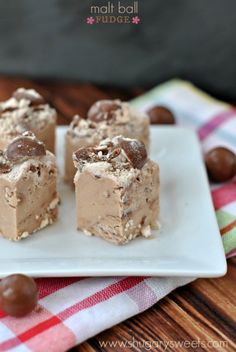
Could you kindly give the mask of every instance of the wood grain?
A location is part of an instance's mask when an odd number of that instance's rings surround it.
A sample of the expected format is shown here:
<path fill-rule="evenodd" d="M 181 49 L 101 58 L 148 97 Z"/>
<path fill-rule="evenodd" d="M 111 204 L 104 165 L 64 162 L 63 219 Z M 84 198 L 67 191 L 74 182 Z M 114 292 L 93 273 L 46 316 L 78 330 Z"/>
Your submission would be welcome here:
<path fill-rule="evenodd" d="M 160 351 L 209 351 L 232 352 L 236 351 L 236 258 L 228 260 L 228 272 L 225 277 L 216 279 L 200 279 L 184 287 L 179 288 L 145 312 L 122 323 L 104 332 L 75 348 L 71 351 L 87 352 L 104 351 Z M 96 87 L 89 84 L 83 85 L 72 83 L 36 81 L 31 81 L 19 79 L 0 78 L 0 100 L 6 100 L 16 88 L 21 87 L 36 88 L 59 112 L 58 124 L 68 124 L 74 114 L 85 115 L 90 105 L 98 99 L 117 98 L 128 100 L 144 92 L 140 87 L 128 90 L 116 89 L 109 87 Z M 119 343 L 132 342 L 134 338 L 134 344 L 131 348 L 119 347 Z M 107 347 L 101 347 L 101 341 L 107 342 Z M 187 345 L 174 345 L 174 343 L 183 343 L 184 341 Z M 117 343 L 116 347 L 108 345 L 112 342 Z M 167 346 L 163 344 L 172 343 L 172 345 Z M 193 345 L 188 347 L 188 342 Z M 214 341 L 215 346 L 211 346 Z"/>
<path fill-rule="evenodd" d="M 43 95 L 48 102 L 57 109 L 59 117 L 58 120 L 58 124 L 69 124 L 72 118 L 76 114 L 83 116 L 86 114 L 91 104 L 100 99 L 114 98 L 119 98 L 122 100 L 129 100 L 138 95 L 143 93 L 142 88 L 135 88 L 131 90 L 116 89 L 109 87 L 96 87 L 89 84 L 83 84 L 55 82 L 39 81 L 32 81 L 21 79 L 12 79 L 0 77 L 0 101 L 8 99 L 11 95 L 13 91 L 20 87 L 33 88 Z"/>
<path fill-rule="evenodd" d="M 136 344 L 128 351 L 147 351 L 151 349 L 145 348 L 144 340 L 148 347 L 153 343 L 152 351 L 209 351 L 232 352 L 236 351 L 236 275 L 236 258 L 228 260 L 228 272 L 226 276 L 222 278 L 212 279 L 199 279 L 185 287 L 179 288 L 145 312 L 118 325 L 100 334 L 77 347 L 76 350 L 80 352 L 111 351 L 124 351 L 129 350 L 117 344 L 116 348 L 107 346 L 102 348 L 100 346 L 101 341 L 113 342 L 130 341 L 134 338 Z M 193 346 L 170 346 L 165 349 L 164 345 L 155 346 L 154 341 L 160 344 L 165 342 L 175 344 L 186 342 Z M 212 345 L 214 341 L 215 346 Z"/>

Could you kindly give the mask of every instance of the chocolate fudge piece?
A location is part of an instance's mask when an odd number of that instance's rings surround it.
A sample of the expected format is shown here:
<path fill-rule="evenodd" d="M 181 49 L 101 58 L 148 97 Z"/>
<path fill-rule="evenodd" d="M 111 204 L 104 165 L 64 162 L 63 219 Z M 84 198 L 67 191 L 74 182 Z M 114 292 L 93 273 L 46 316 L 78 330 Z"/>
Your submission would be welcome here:
<path fill-rule="evenodd" d="M 72 157 L 73 152 L 82 147 L 93 146 L 97 144 L 102 140 L 106 138 L 112 138 L 118 135 L 122 135 L 125 137 L 138 139 L 144 143 L 147 148 L 149 147 L 149 119 L 146 114 L 138 112 L 132 108 L 128 103 L 122 102 L 119 100 L 102 100 L 95 103 L 88 112 L 87 119 L 84 119 L 78 116 L 75 116 L 66 134 L 65 141 L 65 180 L 72 184 L 76 169 L 73 164 Z"/>
<path fill-rule="evenodd" d="M 16 137 L 7 147 L 4 151 L 0 151 L 0 234 L 8 239 L 16 241 L 26 237 L 30 234 L 56 221 L 58 209 L 57 176 L 57 172 L 55 156 L 50 152 L 45 150 L 44 144 L 36 139 L 32 132 L 26 132 L 21 136 Z"/>
<path fill-rule="evenodd" d="M 74 180 L 76 192 L 77 222 L 77 226 L 87 234 L 91 234 L 112 242 L 116 244 L 123 244 L 141 235 L 147 237 L 151 235 L 151 228 L 155 228 L 158 224 L 159 210 L 159 168 L 156 163 L 148 159 L 146 149 L 143 143 L 133 139 L 129 139 L 119 136 L 112 139 L 107 139 L 101 142 L 98 146 L 94 147 L 81 148 L 73 154 L 73 158 L 77 171 Z"/>
<path fill-rule="evenodd" d="M 11 98 L 4 102 L 0 102 L 0 150 L 6 148 L 13 138 L 29 130 L 33 132 L 37 138 L 43 142 L 48 150 L 54 153 L 55 143 L 55 131 L 57 115 L 55 109 L 51 108 L 35 90 L 20 88 L 14 92 Z"/>

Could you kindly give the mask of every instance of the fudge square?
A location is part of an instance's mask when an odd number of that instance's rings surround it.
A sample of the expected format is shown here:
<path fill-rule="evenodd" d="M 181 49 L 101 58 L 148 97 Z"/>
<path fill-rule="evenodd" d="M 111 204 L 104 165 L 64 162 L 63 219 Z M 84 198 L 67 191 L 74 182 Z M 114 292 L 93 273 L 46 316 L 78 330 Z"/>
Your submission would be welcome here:
<path fill-rule="evenodd" d="M 66 134 L 65 141 L 65 181 L 66 181 L 72 184 L 76 170 L 73 164 L 72 156 L 73 152 L 82 147 L 93 146 L 99 144 L 101 140 L 108 138 L 112 138 L 119 135 L 123 135 L 125 137 L 137 139 L 143 142 L 148 149 L 149 145 L 149 119 L 147 115 L 137 111 L 131 107 L 128 103 L 117 100 L 101 100 L 92 105 L 87 114 L 87 119 L 84 119 L 78 116 L 75 116 Z"/>
<path fill-rule="evenodd" d="M 35 90 L 20 88 L 14 92 L 11 98 L 4 102 L 0 102 L 0 149 L 5 149 L 12 139 L 17 136 L 28 130 L 32 131 L 36 136 L 40 140 L 45 144 L 47 150 L 49 150 L 54 153 L 55 143 L 55 131 L 57 115 L 55 109 L 51 108 Z"/>
<path fill-rule="evenodd" d="M 101 142 L 98 146 L 94 147 L 81 148 L 73 154 L 73 158 L 76 168 L 78 169 L 74 179 L 76 193 L 77 225 L 85 234 L 98 236 L 116 244 L 123 244 L 128 242 L 136 237 L 141 235 L 148 238 L 151 234 L 151 228 L 158 228 L 159 206 L 159 168 L 156 163 L 148 159 L 146 149 L 143 143 L 137 140 L 129 139 L 119 136 L 112 139 L 107 139 Z"/>
<path fill-rule="evenodd" d="M 56 220 L 58 211 L 57 172 L 55 157 L 51 152 L 45 150 L 44 144 L 36 139 L 32 132 L 26 132 L 21 136 L 16 137 L 7 147 L 5 151 L 0 151 L 0 234 L 5 237 L 11 240 L 17 241 L 40 229 L 52 223 Z"/>

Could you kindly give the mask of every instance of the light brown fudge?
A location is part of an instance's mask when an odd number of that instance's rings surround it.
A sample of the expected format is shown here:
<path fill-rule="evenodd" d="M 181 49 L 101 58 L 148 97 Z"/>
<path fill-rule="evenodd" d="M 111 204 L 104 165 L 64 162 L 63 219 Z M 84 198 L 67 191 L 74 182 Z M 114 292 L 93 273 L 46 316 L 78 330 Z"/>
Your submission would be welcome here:
<path fill-rule="evenodd" d="M 14 241 L 18 241 L 32 233 L 43 228 L 49 224 L 53 223 L 57 219 L 59 197 L 57 191 L 57 172 L 55 156 L 50 152 L 45 150 L 44 144 L 38 141 L 31 132 L 26 132 L 21 136 L 16 137 L 8 146 L 4 152 L 0 150 L 0 235 Z"/>
<path fill-rule="evenodd" d="M 149 146 L 149 119 L 146 114 L 138 112 L 131 107 L 128 103 L 117 100 L 102 100 L 95 103 L 88 112 L 87 119 L 84 119 L 78 116 L 75 116 L 65 136 L 65 180 L 73 185 L 73 179 L 76 171 L 72 159 L 72 155 L 78 148 L 97 145 L 102 140 L 106 138 L 112 138 L 118 135 L 122 135 L 125 137 L 137 139 L 143 142 L 148 150 Z"/>
<path fill-rule="evenodd" d="M 31 130 L 35 135 L 35 136 L 45 144 L 46 149 L 54 153 L 55 149 L 55 131 L 57 115 L 55 109 L 51 108 L 35 90 L 20 88 L 14 92 L 11 98 L 4 102 L 0 102 L 0 149 L 5 149 L 12 139 L 26 131 Z"/>
<path fill-rule="evenodd" d="M 101 142 L 99 146 L 95 147 L 81 148 L 73 154 L 73 158 L 77 171 L 74 180 L 76 192 L 77 226 L 87 234 L 98 236 L 116 244 L 123 244 L 128 242 L 136 237 L 141 235 L 148 238 L 151 234 L 151 228 L 158 228 L 159 206 L 159 166 L 148 158 L 144 144 L 136 140 L 128 139 L 120 136 L 112 139 L 107 139 Z"/>

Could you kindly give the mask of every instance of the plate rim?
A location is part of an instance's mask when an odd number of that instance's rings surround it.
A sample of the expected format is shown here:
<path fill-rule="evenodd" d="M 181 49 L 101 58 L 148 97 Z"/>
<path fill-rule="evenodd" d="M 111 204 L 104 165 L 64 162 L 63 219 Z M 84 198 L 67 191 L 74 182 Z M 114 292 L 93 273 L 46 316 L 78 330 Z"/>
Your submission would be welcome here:
<path fill-rule="evenodd" d="M 135 267 L 124 270 L 116 268 L 108 269 L 87 269 L 83 267 L 80 269 L 57 269 L 49 267 L 43 271 L 32 269 L 20 269 L 21 272 L 36 278 L 40 277 L 45 278 L 61 277 L 94 276 L 99 276 L 103 277 L 112 276 L 149 276 L 153 277 L 158 276 L 162 277 L 166 276 L 175 277 L 203 277 L 201 278 L 219 277 L 225 275 L 227 271 L 227 264 L 223 244 L 221 238 L 220 231 L 218 226 L 213 203 L 211 195 L 210 188 L 205 167 L 202 159 L 202 167 L 204 181 L 208 186 L 208 201 L 210 198 L 211 210 L 214 214 L 215 220 L 215 224 L 217 225 L 217 229 L 218 240 L 213 243 L 221 247 L 219 253 L 220 257 L 218 262 L 213 267 L 197 270 L 181 270 L 168 269 L 159 271 L 157 267 L 146 269 L 136 269 Z M 175 132 L 181 130 L 186 133 L 191 134 L 198 146 L 198 152 L 201 153 L 201 146 L 197 136 L 196 132 L 189 128 L 176 126 L 151 126 L 151 130 L 159 129 L 160 130 L 171 130 Z M 12 273 L 12 270 L 4 269 L 5 265 L 7 268 L 8 260 L 4 259 L 0 259 L 0 278 L 1 278 Z M 66 125 L 57 126 L 57 144 L 58 142 L 58 131 L 64 132 L 69 127 Z M 30 266 L 30 259 L 25 259 L 21 261 L 27 262 L 26 266 Z M 72 258 L 64 258 L 65 261 L 69 262 Z M 20 258 L 15 260 L 19 263 L 21 262 Z M 46 263 L 46 257 L 41 259 Z M 59 258 L 52 258 L 58 262 Z M 12 258 L 8 261 L 12 263 Z M 78 263 L 80 260 L 78 257 L 77 259 Z M 136 260 L 130 259 L 134 262 Z"/>

